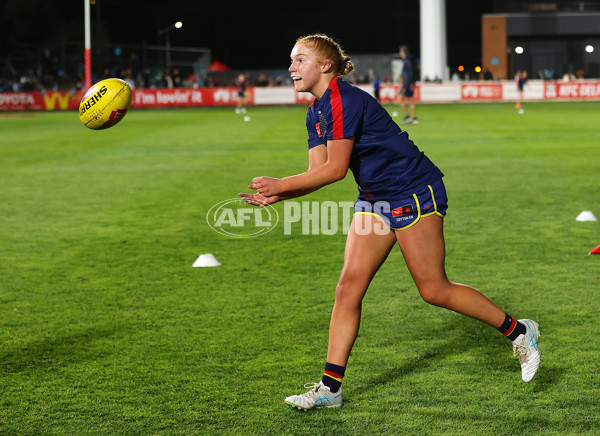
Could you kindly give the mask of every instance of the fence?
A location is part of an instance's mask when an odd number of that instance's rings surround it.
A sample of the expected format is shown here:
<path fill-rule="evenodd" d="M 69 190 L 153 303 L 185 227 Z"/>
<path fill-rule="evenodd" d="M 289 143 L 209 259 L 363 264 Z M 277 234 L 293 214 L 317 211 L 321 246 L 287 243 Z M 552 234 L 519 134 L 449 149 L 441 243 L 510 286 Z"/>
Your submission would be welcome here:
<path fill-rule="evenodd" d="M 511 81 L 497 82 L 447 82 L 439 84 L 420 83 L 416 85 L 415 100 L 422 103 L 482 102 L 508 102 L 517 100 L 518 92 L 515 83 Z M 238 102 L 237 89 L 233 87 L 199 87 L 195 88 L 152 89 L 134 89 L 133 94 L 132 107 L 137 108 L 215 106 L 233 106 Z M 55 91 L 53 92 L 18 92 L 0 93 L 0 111 L 21 111 L 34 110 L 41 111 L 64 110 L 78 110 L 83 91 Z M 565 82 L 533 80 L 525 87 L 524 101 L 586 100 L 600 100 L 600 80 L 585 80 Z M 298 93 L 290 86 L 278 87 L 249 87 L 247 105 L 275 105 L 298 104 L 309 105 L 314 98 L 308 93 Z M 394 103 L 398 94 L 398 85 L 390 84 L 383 84 L 380 93 L 382 103 Z M 366 91 L 373 94 L 372 85 L 358 85 Z"/>

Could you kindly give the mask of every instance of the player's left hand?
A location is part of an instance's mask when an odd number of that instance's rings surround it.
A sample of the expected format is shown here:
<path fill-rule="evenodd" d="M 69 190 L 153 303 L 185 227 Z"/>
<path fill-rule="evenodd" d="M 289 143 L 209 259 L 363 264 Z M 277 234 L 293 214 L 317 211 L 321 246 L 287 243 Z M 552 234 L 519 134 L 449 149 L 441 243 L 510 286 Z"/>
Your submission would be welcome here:
<path fill-rule="evenodd" d="M 248 188 L 257 190 L 260 194 L 266 197 L 274 196 L 282 192 L 281 186 L 282 184 L 280 179 L 270 177 L 266 177 L 257 177 L 252 180 L 252 184 Z"/>
<path fill-rule="evenodd" d="M 241 193 L 237 194 L 242 198 L 242 200 L 249 204 L 257 206 L 264 207 L 274 203 L 281 200 L 279 196 L 274 196 L 266 197 L 259 193 L 247 194 L 249 193 Z"/>

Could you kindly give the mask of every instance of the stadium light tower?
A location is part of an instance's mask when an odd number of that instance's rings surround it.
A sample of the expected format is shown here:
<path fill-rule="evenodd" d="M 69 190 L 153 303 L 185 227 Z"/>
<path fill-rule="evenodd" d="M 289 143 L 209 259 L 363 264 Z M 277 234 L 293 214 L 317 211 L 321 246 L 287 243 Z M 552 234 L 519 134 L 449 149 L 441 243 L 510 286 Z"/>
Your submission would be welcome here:
<path fill-rule="evenodd" d="M 421 79 L 428 77 L 433 78 L 438 77 L 444 80 L 449 80 L 449 73 L 447 65 L 446 13 L 445 0 L 420 0 L 420 28 L 421 62 Z"/>
<path fill-rule="evenodd" d="M 181 28 L 184 24 L 180 21 L 178 21 L 158 31 L 158 36 L 165 35 L 165 41 L 166 63 L 166 67 L 169 68 L 171 67 L 170 38 L 170 33 L 172 30 Z"/>

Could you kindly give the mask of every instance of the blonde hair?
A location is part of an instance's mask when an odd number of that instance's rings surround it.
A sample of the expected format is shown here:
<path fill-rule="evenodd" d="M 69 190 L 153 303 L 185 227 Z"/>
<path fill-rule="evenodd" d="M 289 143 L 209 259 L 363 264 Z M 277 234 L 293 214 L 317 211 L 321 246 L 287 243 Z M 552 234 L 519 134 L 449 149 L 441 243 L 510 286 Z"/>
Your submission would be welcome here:
<path fill-rule="evenodd" d="M 337 42 L 330 37 L 324 34 L 313 34 L 298 38 L 296 41 L 296 45 L 302 44 L 312 47 L 318 56 L 331 61 L 333 65 L 332 71 L 333 70 L 337 76 L 344 76 L 350 74 L 354 69 L 354 65 L 351 61 L 349 56 L 346 56 L 341 47 Z"/>

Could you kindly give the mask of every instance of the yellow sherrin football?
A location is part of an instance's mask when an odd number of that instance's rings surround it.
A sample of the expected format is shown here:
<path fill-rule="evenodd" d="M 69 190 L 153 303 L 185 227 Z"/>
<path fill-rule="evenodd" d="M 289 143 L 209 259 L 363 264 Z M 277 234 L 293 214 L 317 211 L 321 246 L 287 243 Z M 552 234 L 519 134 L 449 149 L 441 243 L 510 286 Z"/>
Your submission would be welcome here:
<path fill-rule="evenodd" d="M 90 87 L 83 97 L 79 107 L 79 116 L 82 123 L 87 127 L 91 129 L 98 130 L 106 129 L 113 126 L 123 119 L 131 105 L 132 95 L 131 89 L 125 81 L 115 78 L 110 78 L 101 81 Z"/>

